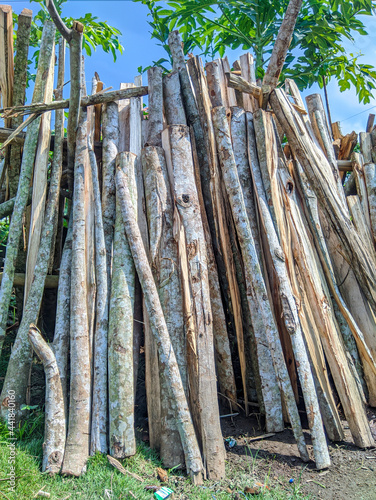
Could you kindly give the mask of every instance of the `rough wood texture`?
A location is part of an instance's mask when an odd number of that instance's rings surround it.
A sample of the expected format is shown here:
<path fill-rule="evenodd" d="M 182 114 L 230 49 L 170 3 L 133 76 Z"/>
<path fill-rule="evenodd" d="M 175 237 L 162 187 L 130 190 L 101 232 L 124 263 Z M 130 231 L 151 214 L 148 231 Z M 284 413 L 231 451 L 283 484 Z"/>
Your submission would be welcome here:
<path fill-rule="evenodd" d="M 170 125 L 187 124 L 181 93 L 180 86 L 179 74 L 176 70 L 163 77 L 163 100 L 164 110 L 166 117 L 167 124 Z"/>
<path fill-rule="evenodd" d="M 103 224 L 99 181 L 98 178 L 98 169 L 93 149 L 89 141 L 89 152 L 94 199 L 95 219 L 95 258 L 96 290 L 95 324 L 93 364 L 93 395 L 91 421 L 91 440 L 90 453 L 94 454 L 98 451 L 102 453 L 107 453 L 108 448 L 107 437 L 107 395 L 108 379 L 107 360 L 108 356 L 107 349 L 108 332 L 109 302 L 107 276 L 107 259 Z"/>
<path fill-rule="evenodd" d="M 185 232 L 189 279 L 192 297 L 192 310 L 186 312 L 186 317 L 193 316 L 194 324 L 194 332 L 186 326 L 188 350 L 188 363 L 191 410 L 196 417 L 197 430 L 201 440 L 204 460 L 209 478 L 218 479 L 224 476 L 224 458 L 225 454 L 220 426 L 215 373 L 212 315 L 207 263 L 207 253 L 198 197 L 195 181 L 191 147 L 188 127 L 181 125 L 169 126 L 163 134 L 163 142 L 173 191 L 179 216 L 176 223 L 182 225 Z"/>
<path fill-rule="evenodd" d="M 153 67 L 148 70 L 149 106 L 148 104 L 149 113 L 148 136 L 146 140 L 146 145 L 155 146 L 162 146 L 161 138 L 161 134 L 163 127 L 163 100 L 162 77 L 162 69 L 159 67 Z"/>
<path fill-rule="evenodd" d="M 191 130 L 191 139 L 195 173 L 195 179 L 201 211 L 201 215 L 205 234 L 208 262 L 208 269 L 210 292 L 211 303 L 213 319 L 213 330 L 215 353 L 216 367 L 220 392 L 225 398 L 225 404 L 230 404 L 230 409 L 237 406 L 236 387 L 229 340 L 224 309 L 222 300 L 217 268 L 213 249 L 211 236 L 203 199 L 199 167 L 193 131 Z M 245 347 L 239 345 L 239 350 Z"/>
<path fill-rule="evenodd" d="M 332 139 L 331 132 L 328 125 L 324 108 L 320 94 L 313 94 L 306 97 L 306 100 L 312 126 L 315 135 L 320 144 L 321 147 L 327 158 L 331 168 L 336 185 L 337 185 L 338 193 L 343 203 L 345 203 L 345 198 L 340 175 L 332 143 Z"/>
<path fill-rule="evenodd" d="M 271 103 L 278 120 L 283 126 L 291 147 L 299 160 L 316 195 L 321 209 L 330 226 L 338 237 L 344 257 L 350 264 L 364 294 L 372 307 L 376 308 L 376 254 L 371 255 L 365 250 L 359 237 L 350 219 L 347 208 L 343 204 L 336 191 L 336 187 L 328 176 L 331 169 L 326 159 L 313 143 L 305 130 L 299 114 L 291 106 L 286 96 L 280 88 L 271 93 Z"/>
<path fill-rule="evenodd" d="M 49 149 L 51 129 L 51 113 L 46 113 L 42 116 L 37 149 L 34 167 L 33 186 L 33 191 L 31 207 L 29 235 L 27 250 L 26 271 L 26 280 L 24 292 L 24 304 L 26 304 L 28 294 L 32 280 L 39 247 L 44 216 L 45 202 L 47 194 L 47 179 L 49 156 Z M 53 95 L 54 73 L 55 60 L 52 56 L 48 74 L 44 98 L 45 102 L 51 102 Z M 53 45 L 52 52 L 55 53 L 55 45 Z"/>
<path fill-rule="evenodd" d="M 109 436 L 110 454 L 117 458 L 123 458 L 136 454 L 136 449 L 134 422 L 134 398 L 133 347 L 134 317 L 135 287 L 135 269 L 130 248 L 130 243 L 124 234 L 124 228 L 120 208 L 120 200 L 117 192 L 116 201 L 116 217 L 113 250 L 113 265 L 111 291 L 108 342 L 109 412 Z M 135 164 L 136 156 L 131 153 L 120 153 L 116 161 L 120 168 L 126 173 L 127 187 L 134 205 L 136 205 L 137 193 L 135 174 Z"/>
<path fill-rule="evenodd" d="M 255 189 L 261 221 L 266 235 L 274 269 L 278 279 L 278 293 L 281 301 L 282 317 L 291 340 L 298 373 L 307 413 L 309 426 L 313 437 L 313 447 L 317 469 L 325 468 L 330 466 L 330 460 L 313 378 L 305 345 L 297 307 L 287 268 L 286 255 L 283 250 L 287 243 L 287 232 L 283 225 L 283 204 L 279 198 L 279 192 L 272 192 L 275 210 L 278 214 L 277 219 L 279 223 L 279 238 L 273 223 L 262 181 L 260 166 L 255 157 L 251 164 Z M 267 165 L 268 170 L 265 175 L 273 176 L 277 173 L 272 170 L 272 165 Z M 272 122 L 265 121 L 265 127 L 272 127 Z M 259 110 L 255 115 L 264 115 L 265 111 Z M 270 148 L 272 143 L 266 143 L 265 147 Z"/>
<path fill-rule="evenodd" d="M 105 239 L 107 260 L 108 285 L 109 291 L 111 287 L 111 272 L 112 248 L 114 232 L 116 205 L 115 194 L 115 170 L 116 158 L 118 153 L 119 135 L 119 112 L 117 103 L 108 103 L 104 106 L 103 115 L 103 123 L 102 127 L 103 133 L 102 173 L 102 207 L 103 227 Z"/>
<path fill-rule="evenodd" d="M 234 325 L 234 332 L 241 346 L 244 338 L 243 319 L 247 325 L 247 311 L 242 310 L 241 302 L 243 298 L 240 293 L 235 262 L 235 257 L 240 253 L 232 246 L 228 226 L 232 224 L 231 217 L 226 211 L 226 196 L 223 191 L 221 177 L 216 150 L 215 138 L 211 115 L 211 107 L 206 80 L 203 70 L 202 63 L 199 58 L 191 58 L 188 64 L 195 92 L 199 114 L 202 124 L 196 125 L 195 134 L 195 140 L 201 180 L 202 192 L 218 270 L 218 275 L 224 299 L 224 304 L 227 320 L 227 325 Z M 246 375 L 250 374 L 250 369 Z"/>
<path fill-rule="evenodd" d="M 144 86 L 136 87 L 132 84 L 131 88 L 127 87 L 122 89 L 99 94 L 95 94 L 82 97 L 78 105 L 82 107 L 93 106 L 98 105 L 130 98 L 143 96 L 148 94 L 148 87 Z M 37 102 L 27 105 L 0 109 L 0 113 L 3 113 L 7 116 L 11 117 L 14 115 L 22 115 L 34 113 L 42 113 L 53 110 L 62 109 L 70 109 L 72 105 L 70 99 L 58 100 L 48 104 L 44 104 L 41 100 Z"/>
<path fill-rule="evenodd" d="M 273 89 L 277 86 L 280 74 L 282 70 L 291 41 L 297 18 L 302 4 L 302 0 L 290 0 L 283 20 L 273 47 L 273 49 L 268 66 L 263 79 L 263 85 L 270 85 Z"/>
<path fill-rule="evenodd" d="M 186 342 L 184 326 L 182 292 L 181 288 L 177 246 L 173 233 L 174 211 L 163 148 L 148 146 L 142 150 L 142 159 L 146 197 L 146 204 L 149 228 L 150 261 L 166 323 L 180 372 L 184 390 L 186 394 L 188 389 L 186 363 Z M 184 464 L 184 454 L 168 389 L 168 381 L 162 376 L 160 382 L 160 422 L 161 432 L 159 440 L 161 458 L 165 466 L 169 468 Z"/>
<path fill-rule="evenodd" d="M 9 229 L 9 233 L 6 254 L 3 271 L 3 277 L 0 292 L 0 352 L 2 347 L 8 315 L 9 302 L 11 297 L 14 274 L 18 251 L 19 241 L 21 236 L 23 224 L 23 214 L 25 210 L 28 198 L 38 138 L 40 119 L 37 119 L 29 126 L 24 146 L 19 185 L 15 202 L 11 223 Z M 53 42 L 55 34 L 55 28 L 51 22 L 46 21 L 43 32 L 41 45 L 42 57 L 40 57 L 38 67 L 33 96 L 34 101 L 39 101 L 43 98 L 46 84 L 45 75 L 47 75 L 51 64 Z M 22 403 L 22 393 L 18 395 L 19 399 L 18 403 Z M 2 414 L 5 408 L 2 405 Z"/>
<path fill-rule="evenodd" d="M 1 92 L 0 96 L 2 101 L 3 107 L 12 106 L 13 102 L 13 83 L 14 77 L 13 54 L 13 27 L 12 10 L 11 6 L 4 5 L 0 5 L 0 86 Z M 5 126 L 10 126 L 11 122 L 10 120 L 5 120 Z"/>
<path fill-rule="evenodd" d="M 64 453 L 66 436 L 66 419 L 63 392 L 58 365 L 53 351 L 43 338 L 35 325 L 31 324 L 29 328 L 28 337 L 31 344 L 35 352 L 44 366 L 46 381 L 45 412 L 45 428 L 43 448 L 43 452 L 42 471 L 52 474 L 59 473 L 62 465 Z"/>
<path fill-rule="evenodd" d="M 225 110 L 223 107 L 213 108 L 213 120 L 215 129 L 218 152 L 225 183 L 235 222 L 242 252 L 248 290 L 248 299 L 257 341 L 258 349 L 262 343 L 269 347 L 278 381 L 285 400 L 294 433 L 302 460 L 308 461 L 309 459 L 301 426 L 298 411 L 286 366 L 284 360 L 278 332 L 276 328 L 254 243 L 248 219 L 231 144 L 231 138 Z M 269 388 L 264 387 L 264 404 L 270 399 L 274 401 L 270 406 L 269 425 L 277 430 L 283 429 L 282 414 L 279 391 L 275 384 L 273 374 L 269 374 L 269 378 L 265 380 L 269 383 Z M 258 355 L 261 365 L 263 362 L 262 355 L 259 351 Z M 267 427 L 268 432 L 273 430 Z"/>
<path fill-rule="evenodd" d="M 157 342 L 159 354 L 164 373 L 169 382 L 169 389 L 174 406 L 174 410 L 184 451 L 187 471 L 194 484 L 201 484 L 204 472 L 201 457 L 181 379 L 174 352 L 172 346 L 155 284 L 138 227 L 125 175 L 118 168 L 116 176 L 117 191 L 120 199 L 122 217 L 134 262 L 140 281 L 143 290 L 151 328 Z"/>
<path fill-rule="evenodd" d="M 32 11 L 28 9 L 23 9 L 17 20 L 18 28 L 17 27 L 16 51 L 14 62 L 14 78 L 13 99 L 12 106 L 24 105 L 25 99 L 25 94 L 27 79 L 28 55 L 32 16 Z M 22 159 L 20 146 L 13 144 L 11 148 L 8 170 L 9 194 L 10 198 L 14 197 L 17 192 L 21 163 Z M 12 125 L 15 129 L 21 124 L 23 119 L 19 116 L 12 119 Z"/>
<path fill-rule="evenodd" d="M 71 281 L 70 340 L 70 397 L 68 433 L 62 471 L 65 475 L 80 476 L 86 469 L 86 464 L 89 453 L 90 435 L 90 421 L 92 384 L 91 361 L 87 303 L 85 248 L 85 175 L 84 168 L 88 151 L 87 144 L 87 113 L 82 109 L 77 134 L 77 153 L 75 157 L 74 186 L 72 205 L 72 213 L 73 221 Z"/>

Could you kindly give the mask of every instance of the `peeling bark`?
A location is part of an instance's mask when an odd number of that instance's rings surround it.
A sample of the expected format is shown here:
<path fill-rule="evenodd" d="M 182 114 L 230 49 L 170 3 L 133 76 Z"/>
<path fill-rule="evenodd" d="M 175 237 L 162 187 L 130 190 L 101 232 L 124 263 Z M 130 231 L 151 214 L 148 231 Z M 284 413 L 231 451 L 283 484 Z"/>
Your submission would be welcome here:
<path fill-rule="evenodd" d="M 141 235 L 137 225 L 136 218 L 125 176 L 119 168 L 116 175 L 116 183 L 120 202 L 122 217 L 133 258 L 143 291 L 151 328 L 157 342 L 161 364 L 166 377 L 169 381 L 169 389 L 174 405 L 173 409 L 175 414 L 184 451 L 187 471 L 191 478 L 193 484 L 201 484 L 204 472 L 197 441 L 195 434 L 174 352 L 171 343 L 163 313 L 154 281 L 143 244 Z"/>
<path fill-rule="evenodd" d="M 125 236 L 120 209 L 120 200 L 117 194 L 116 205 L 116 216 L 113 253 L 113 264 L 109 321 L 108 345 L 109 409 L 109 443 L 111 456 L 118 458 L 123 458 L 134 455 L 136 451 L 136 446 L 134 426 L 134 393 L 133 346 L 134 318 L 135 288 L 135 269 L 128 240 Z M 120 153 L 117 158 L 117 165 L 125 171 L 129 190 L 131 194 L 133 206 L 135 205 L 137 189 L 134 169 L 136 157 L 133 153 Z"/>
<path fill-rule="evenodd" d="M 66 422 L 63 392 L 58 365 L 53 351 L 43 338 L 35 325 L 31 324 L 29 328 L 28 337 L 31 344 L 35 352 L 44 366 L 46 381 L 45 412 L 45 427 L 43 449 L 42 471 L 52 474 L 59 473 L 62 465 L 64 453 L 66 434 Z"/>
<path fill-rule="evenodd" d="M 259 350 L 261 342 L 269 347 L 278 381 L 285 400 L 290 420 L 301 457 L 303 461 L 308 461 L 309 459 L 292 388 L 284 360 L 278 332 L 276 328 L 260 267 L 247 215 L 232 148 L 230 132 L 224 107 L 213 108 L 213 119 L 220 162 L 228 195 L 232 210 L 242 252 L 246 278 L 248 300 Z M 273 399 L 273 404 L 270 405 L 269 426 L 274 426 L 276 430 L 283 430 L 281 405 L 279 401 L 280 395 L 274 381 L 274 374 L 270 373 L 265 381 L 269 384 L 268 388 L 264 387 L 264 402 L 266 407 L 268 400 Z M 259 360 L 261 365 L 263 357 L 259 351 Z M 272 428 L 267 428 L 269 433 Z"/>

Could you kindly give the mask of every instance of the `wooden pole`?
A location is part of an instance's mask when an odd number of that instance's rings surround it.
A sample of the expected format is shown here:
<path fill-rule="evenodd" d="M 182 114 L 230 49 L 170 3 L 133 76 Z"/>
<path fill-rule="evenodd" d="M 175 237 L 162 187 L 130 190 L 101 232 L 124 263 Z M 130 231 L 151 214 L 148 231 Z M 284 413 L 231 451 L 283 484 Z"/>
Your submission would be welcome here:
<path fill-rule="evenodd" d="M 62 383 L 57 362 L 53 350 L 42 337 L 38 329 L 34 324 L 30 324 L 28 335 L 29 341 L 44 367 L 46 380 L 45 413 L 45 427 L 43 449 L 43 454 L 42 471 L 52 474 L 59 473 L 61 469 L 64 454 L 66 435 L 66 411 L 63 394 Z"/>
<path fill-rule="evenodd" d="M 140 232 L 137 225 L 136 218 L 125 176 L 118 167 L 116 177 L 116 183 L 123 221 L 135 265 L 144 294 L 146 306 L 152 332 L 156 340 L 162 367 L 168 380 L 171 399 L 174 403 L 174 411 L 184 451 L 187 471 L 191 478 L 193 484 L 202 484 L 204 471 L 200 454 L 179 371 L 167 328 L 154 280 L 148 261 Z"/>

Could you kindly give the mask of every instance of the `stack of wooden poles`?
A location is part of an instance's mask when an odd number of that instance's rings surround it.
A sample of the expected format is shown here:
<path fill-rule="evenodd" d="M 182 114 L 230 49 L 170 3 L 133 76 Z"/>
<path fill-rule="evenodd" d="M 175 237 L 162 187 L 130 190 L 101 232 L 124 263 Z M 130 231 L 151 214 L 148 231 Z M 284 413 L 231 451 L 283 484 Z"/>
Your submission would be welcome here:
<path fill-rule="evenodd" d="M 33 100 L 34 106 L 5 109 L 5 116 L 34 112 L 24 140 L 18 190 L 14 201 L 0 293 L 3 331 L 14 279 L 15 263 L 33 174 L 23 314 L 1 394 L 2 414 L 6 416 L 9 390 L 15 391 L 18 410 L 25 401 L 32 355 L 29 342 L 43 363 L 46 371 L 46 420 L 43 468 L 49 472 L 79 475 L 85 470 L 88 455 L 100 451 L 121 459 L 136 453 L 134 411 L 140 347 L 145 349 L 147 406 L 151 447 L 158 449 L 166 467 L 184 466 L 197 485 L 205 478 L 218 479 L 225 475 L 225 450 L 220 424 L 219 403 L 232 409 L 260 406 L 267 432 L 281 432 L 289 423 L 294 434 L 301 459 L 306 462 L 313 458 L 319 470 L 331 466 L 327 441 L 342 441 L 344 436 L 341 408 L 357 447 L 375 446 L 367 419 L 366 405 L 376 406 L 376 170 L 374 154 L 375 132 L 361 134 L 361 153 L 342 159 L 352 172 L 348 181 L 339 165 L 320 96 L 307 97 L 308 113 L 293 80 L 286 81 L 285 87 L 270 91 L 256 82 L 252 56 L 245 54 L 231 68 L 226 58 L 207 63 L 204 71 L 200 58 L 192 58 L 186 63 L 177 31 L 168 37 L 174 68 L 165 76 L 159 67 L 148 70 L 148 90 L 141 86 L 140 77 L 113 93 L 100 93 L 104 86 L 95 76 L 91 96 L 85 97 L 85 71 L 81 70 L 80 106 L 73 169 L 69 170 L 71 144 L 64 155 L 63 108 L 68 106 L 59 94 L 51 105 L 52 93 L 55 27 L 48 21 L 44 30 Z M 36 327 L 47 275 L 59 268 L 55 337 L 49 346 Z M 53 163 L 47 184 L 50 109 L 56 109 Z M 53 267 L 55 244 L 65 216 L 69 221 L 61 258 Z M 312 442 L 312 457 L 308 452 L 299 413 L 304 403 Z M 64 80 L 64 42 L 59 49 L 58 85 L 61 91 Z M 145 114 L 141 97 L 148 91 L 148 108 Z M 341 138 L 337 139 L 337 155 L 341 148 Z"/>

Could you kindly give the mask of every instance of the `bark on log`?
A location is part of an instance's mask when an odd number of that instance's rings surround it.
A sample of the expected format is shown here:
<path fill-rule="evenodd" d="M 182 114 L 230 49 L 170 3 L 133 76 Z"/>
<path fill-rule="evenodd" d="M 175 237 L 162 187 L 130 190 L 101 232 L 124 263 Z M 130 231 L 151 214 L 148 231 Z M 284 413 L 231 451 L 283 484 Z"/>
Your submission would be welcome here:
<path fill-rule="evenodd" d="M 366 197 L 368 202 L 370 225 L 374 242 L 376 245 L 376 167 L 373 156 L 372 137 L 370 134 L 360 133 L 360 145 L 364 160 L 363 170 L 364 174 L 364 179 L 366 187 Z M 354 176 L 355 178 L 355 171 Z"/>
<path fill-rule="evenodd" d="M 191 128 L 191 138 L 193 158 L 195 173 L 195 178 L 203 225 L 207 250 L 209 283 L 211 303 L 213 319 L 213 330 L 216 365 L 220 392 L 226 399 L 226 403 L 230 403 L 230 410 L 232 411 L 233 406 L 237 406 L 236 386 L 226 322 L 221 293 L 217 269 L 209 226 L 204 204 L 201 183 L 199 167 L 193 130 Z"/>
<path fill-rule="evenodd" d="M 248 311 L 243 309 L 241 305 L 244 298 L 240 292 L 240 284 L 238 284 L 235 257 L 241 262 L 239 253 L 236 248 L 232 247 L 228 225 L 233 224 L 230 215 L 226 211 L 228 203 L 223 188 L 216 150 L 215 138 L 211 115 L 211 107 L 207 85 L 200 58 L 191 58 L 188 63 L 190 73 L 195 91 L 199 113 L 199 117 L 202 121 L 201 127 L 196 124 L 196 129 L 194 128 L 196 147 L 200 169 L 202 192 L 212 240 L 213 248 L 217 264 L 219 278 L 224 300 L 224 305 L 227 318 L 227 325 L 234 325 L 234 332 L 240 345 L 244 343 L 243 339 L 248 330 L 243 330 L 243 319 L 246 326 L 249 324 Z M 257 373 L 257 366 L 253 361 L 253 371 Z M 262 387 L 258 383 L 259 393 Z M 189 101 L 185 100 L 186 109 Z M 248 413 L 248 404 L 245 412 Z M 251 370 L 247 370 L 249 375 Z"/>
<path fill-rule="evenodd" d="M 306 97 L 307 105 L 314 133 L 321 146 L 321 147 L 327 158 L 331 168 L 336 185 L 337 185 L 338 193 L 343 203 L 345 203 L 345 198 L 340 175 L 332 143 L 332 136 L 327 122 L 324 108 L 320 94 L 313 94 Z"/>
<path fill-rule="evenodd" d="M 108 449 L 107 436 L 107 393 L 108 381 L 107 364 L 108 356 L 107 347 L 108 333 L 109 301 L 107 277 L 107 259 L 103 224 L 99 181 L 98 178 L 98 169 L 93 149 L 89 141 L 89 151 L 94 199 L 95 219 L 95 256 L 96 290 L 95 325 L 93 363 L 93 396 L 91 418 L 91 441 L 90 452 L 93 456 L 98 450 L 101 453 L 107 453 Z"/>
<path fill-rule="evenodd" d="M 53 348 L 60 375 L 64 402 L 66 410 L 66 420 L 68 416 L 69 403 L 67 397 L 68 389 L 68 358 L 70 339 L 70 301 L 71 279 L 72 253 L 72 238 L 73 234 L 72 227 L 73 219 L 71 215 L 69 222 L 68 230 L 64 245 L 60 267 L 60 276 L 58 288 L 56 314 L 54 339 L 53 340 Z"/>
<path fill-rule="evenodd" d="M 132 84 L 131 88 L 127 87 L 122 89 L 99 94 L 100 93 L 82 97 L 79 103 L 80 107 L 94 106 L 98 104 L 103 104 L 128 99 L 132 97 L 140 97 L 148 94 L 148 86 L 142 86 L 136 87 Z M 43 113 L 49 111 L 60 109 L 66 109 L 71 108 L 72 105 L 69 98 L 64 100 L 60 100 L 54 101 L 50 104 L 46 104 L 40 101 L 23 106 L 18 106 L 0 109 L 0 113 L 4 114 L 7 116 L 11 117 L 15 115 L 22 115 L 36 113 Z"/>
<path fill-rule="evenodd" d="M 307 176 L 316 195 L 323 213 L 339 239 L 342 249 L 342 253 L 351 266 L 362 290 L 372 308 L 376 308 L 376 254 L 370 255 L 365 249 L 351 222 L 347 209 L 338 197 L 338 193 L 334 182 L 328 182 L 328 174 L 331 170 L 326 158 L 317 149 L 305 131 L 300 117 L 290 104 L 286 96 L 281 89 L 276 89 L 270 96 L 273 109 L 279 121 L 283 126 L 293 152 L 299 160 Z"/>
<path fill-rule="evenodd" d="M 24 306 L 26 303 L 32 280 L 39 247 L 44 217 L 45 202 L 47 194 L 47 179 L 49 156 L 49 147 L 51 130 L 51 113 L 47 113 L 42 116 L 37 149 L 34 167 L 34 174 L 32 183 L 33 187 L 33 191 L 31 207 L 29 235 L 27 248 L 26 271 L 26 281 L 24 291 Z M 52 57 L 48 73 L 44 99 L 47 102 L 51 102 L 53 95 L 55 57 Z M 52 52 L 55 53 L 55 44 L 53 44 Z"/>
<path fill-rule="evenodd" d="M 49 195 L 44 218 L 44 222 L 40 237 L 40 242 L 37 255 L 30 289 L 23 312 L 22 319 L 12 351 L 8 366 L 3 388 L 3 395 L 11 388 L 16 391 L 19 404 L 25 401 L 32 355 L 28 338 L 29 325 L 37 321 L 42 301 L 45 283 L 50 259 L 52 244 L 54 223 L 58 206 L 60 190 L 60 183 L 62 171 L 62 136 L 60 133 L 60 141 L 56 140 L 56 151 L 51 172 Z M 62 122 L 57 119 L 56 123 L 57 139 L 59 136 L 59 124 L 61 133 Z"/>
<path fill-rule="evenodd" d="M 1 96 L 4 106 L 11 106 L 13 99 L 13 82 L 14 78 L 13 55 L 13 27 L 12 10 L 11 6 L 1 5 L 0 8 L 0 80 Z M 5 127 L 11 126 L 11 120 L 5 120 Z"/>
<path fill-rule="evenodd" d="M 24 105 L 27 79 L 28 54 L 32 17 L 32 11 L 28 9 L 23 9 L 17 20 L 18 28 L 17 28 L 16 51 L 14 62 L 14 78 L 13 99 L 12 106 Z M 18 185 L 21 163 L 22 159 L 21 146 L 14 144 L 11 146 L 10 159 L 8 170 L 9 193 L 10 199 L 16 196 Z M 22 122 L 22 117 L 14 117 L 12 120 L 12 127 L 17 128 Z"/>
<path fill-rule="evenodd" d="M 198 406 L 192 410 L 202 445 L 203 455 L 209 479 L 218 479 L 224 476 L 224 459 L 225 455 L 219 420 L 219 413 L 215 374 L 212 316 L 207 263 L 207 253 L 198 197 L 195 181 L 191 147 L 188 127 L 181 125 L 168 126 L 162 136 L 173 192 L 180 218 L 179 222 L 184 228 L 186 242 L 189 273 L 193 309 L 189 313 L 194 315 L 194 331 L 187 330 L 189 385 L 191 392 L 191 403 L 195 402 Z"/>
<path fill-rule="evenodd" d="M 85 244 L 85 176 L 84 169 L 87 153 L 87 115 L 85 110 L 81 110 L 80 122 L 77 134 L 77 153 L 75 157 L 74 186 L 72 208 L 73 227 L 71 279 L 70 344 L 70 397 L 68 433 L 62 471 L 66 475 L 79 476 L 86 471 L 86 464 L 89 453 L 90 430 L 91 393 L 92 387 L 91 358 L 88 323 L 86 279 Z"/>
<path fill-rule="evenodd" d="M 164 110 L 166 117 L 167 125 L 177 125 L 181 124 L 185 125 L 187 124 L 180 88 L 179 74 L 176 70 L 170 73 L 170 74 L 163 76 L 163 98 Z"/>
<path fill-rule="evenodd" d="M 148 146 L 142 150 L 142 159 L 146 198 L 146 204 L 149 227 L 150 249 L 150 261 L 163 312 L 180 373 L 185 394 L 188 394 L 186 362 L 186 342 L 184 326 L 182 292 L 181 288 L 177 245 L 173 233 L 174 211 L 163 148 Z M 168 381 L 161 374 L 160 385 L 160 434 L 159 441 L 161 458 L 165 467 L 171 468 L 184 464 L 184 454 L 170 396 L 168 389 Z"/>
<path fill-rule="evenodd" d="M 34 324 L 30 324 L 28 335 L 29 341 L 44 367 L 46 380 L 45 413 L 45 427 L 43 449 L 42 471 L 54 474 L 60 472 L 63 460 L 66 436 L 66 418 L 63 392 L 59 369 L 53 350 L 46 342 L 41 335 L 38 329 Z"/>
<path fill-rule="evenodd" d="M 291 41 L 297 18 L 302 4 L 302 0 L 290 0 L 283 20 L 274 44 L 268 67 L 263 78 L 263 85 L 270 85 L 272 89 L 276 87 L 279 79 Z"/>
<path fill-rule="evenodd" d="M 193 484 L 201 484 L 204 471 L 198 445 L 193 426 L 179 371 L 160 303 L 157 291 L 138 227 L 125 175 L 118 168 L 116 176 L 116 184 L 120 200 L 122 217 L 134 262 L 143 290 L 151 328 L 157 342 L 161 364 L 166 377 L 169 381 L 169 387 L 180 435 L 184 450 L 187 471 L 191 477 Z"/>
<path fill-rule="evenodd" d="M 278 332 L 275 325 L 259 263 L 248 219 L 231 144 L 231 137 L 225 109 L 222 107 L 213 109 L 213 119 L 216 135 L 218 151 L 225 183 L 233 214 L 242 251 L 247 283 L 249 305 L 259 349 L 261 341 L 268 345 L 272 355 L 274 367 L 281 390 L 284 396 L 290 420 L 301 457 L 304 462 L 309 460 L 298 412 L 288 373 L 284 360 Z M 271 407 L 270 424 L 275 426 L 278 431 L 283 429 L 281 406 L 278 402 L 280 394 L 275 392 L 275 387 L 269 385 L 268 390 L 264 394 L 264 402 L 272 397 L 274 403 Z M 274 377 L 271 373 L 269 382 L 273 382 Z M 262 362 L 261 352 L 258 359 Z"/>
<path fill-rule="evenodd" d="M 146 141 L 146 145 L 155 146 L 162 146 L 161 135 L 163 128 L 163 100 L 162 77 L 162 70 L 159 66 L 148 69 L 149 107 L 149 115 L 148 136 Z"/>
<path fill-rule="evenodd" d="M 281 217 L 284 205 L 277 200 L 278 193 L 274 193 L 274 206 L 279 215 L 280 238 L 276 231 L 270 212 L 262 180 L 260 166 L 256 158 L 252 158 L 251 165 L 254 185 L 261 221 L 266 235 L 274 269 L 278 279 L 278 291 L 282 305 L 282 317 L 291 340 L 308 419 L 309 426 L 311 431 L 316 467 L 322 469 L 330 466 L 330 459 L 325 437 L 322 421 L 313 378 L 301 328 L 298 311 L 287 270 L 286 255 L 282 249 L 287 243 L 286 233 L 281 226 Z M 269 171 L 264 174 L 272 177 L 275 173 L 270 170 L 271 165 L 267 165 Z M 256 114 L 265 114 L 260 109 Z M 271 147 L 268 142 L 265 147 Z M 248 131 L 252 131 L 251 126 Z"/>
<path fill-rule="evenodd" d="M 0 292 L 0 353 L 3 344 L 10 300 L 11 296 L 19 243 L 23 224 L 23 215 L 27 202 L 29 191 L 38 139 L 40 119 L 38 118 L 29 126 L 24 146 L 19 185 L 13 211 L 12 220 L 9 229 L 9 233 Z M 43 32 L 41 46 L 41 56 L 39 60 L 38 67 L 33 96 L 33 101 L 43 99 L 46 82 L 45 77 L 50 67 L 55 29 L 53 25 L 50 21 L 46 21 Z M 19 403 L 24 401 L 22 393 L 18 393 Z M 27 342 L 27 331 L 25 337 Z M 3 401 L 3 395 L 0 400 Z"/>
<path fill-rule="evenodd" d="M 109 436 L 110 454 L 117 458 L 123 458 L 134 455 L 136 451 L 136 446 L 134 424 L 134 393 L 133 346 L 134 316 L 135 288 L 135 271 L 129 241 L 124 234 L 124 228 L 120 208 L 120 200 L 117 193 L 116 200 L 116 217 L 113 250 L 113 265 L 111 291 L 108 342 L 109 418 Z M 133 153 L 120 153 L 117 157 L 116 164 L 124 170 L 127 177 L 128 190 L 130 191 L 133 205 L 136 206 L 137 192 L 134 166 L 136 157 Z"/>
<path fill-rule="evenodd" d="M 116 210 L 115 189 L 115 170 L 116 158 L 118 153 L 119 133 L 119 112 L 117 103 L 108 103 L 104 106 L 103 115 L 103 123 L 102 127 L 103 139 L 102 168 L 102 205 L 103 227 L 105 239 L 107 260 L 108 289 L 110 294 L 111 286 L 112 249 L 114 234 L 114 230 Z"/>

